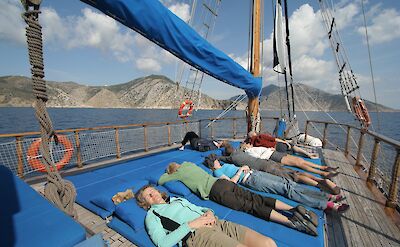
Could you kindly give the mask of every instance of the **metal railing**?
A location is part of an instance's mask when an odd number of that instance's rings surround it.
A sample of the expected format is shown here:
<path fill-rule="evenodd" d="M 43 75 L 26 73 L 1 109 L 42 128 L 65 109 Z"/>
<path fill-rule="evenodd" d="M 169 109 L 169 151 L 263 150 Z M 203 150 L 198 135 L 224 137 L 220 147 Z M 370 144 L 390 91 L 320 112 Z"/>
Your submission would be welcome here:
<path fill-rule="evenodd" d="M 386 206 L 392 208 L 398 207 L 400 166 L 400 142 L 372 131 L 346 124 L 331 122 L 311 120 L 307 120 L 305 128 L 305 135 L 310 134 L 310 124 L 316 124 L 323 125 L 322 138 L 323 148 L 326 148 L 330 144 L 332 139 L 336 139 L 336 141 L 341 142 L 340 138 L 333 138 L 329 140 L 328 137 L 329 130 L 334 126 L 342 128 L 346 133 L 344 147 L 339 147 L 341 145 L 333 144 L 335 147 L 343 151 L 346 156 L 353 156 L 355 159 L 355 165 L 364 168 L 364 171 L 368 171 L 367 183 L 375 185 L 380 189 L 386 197 Z M 355 153 L 351 151 L 352 141 L 356 143 Z M 391 171 L 391 174 L 385 174 L 380 170 L 386 170 Z M 378 158 L 381 153 L 384 159 L 378 162 Z M 368 137 L 370 140 L 370 145 L 365 144 Z M 358 140 L 354 138 L 353 134 L 358 134 Z M 385 150 L 382 148 L 383 144 L 388 146 Z M 370 155 L 370 159 L 369 161 L 364 157 Z M 378 167 L 378 163 L 382 166 L 387 166 L 385 167 Z M 392 155 L 388 154 L 392 150 Z"/>
<path fill-rule="evenodd" d="M 57 130 L 56 133 L 64 136 L 73 150 L 65 150 L 65 146 L 51 143 L 52 155 L 53 160 L 56 164 L 60 164 L 67 152 L 74 152 L 63 169 L 76 168 L 82 168 L 85 164 L 110 159 L 120 159 L 124 156 L 131 154 L 148 151 L 156 148 L 170 146 L 174 143 L 180 143 L 186 132 L 193 131 L 205 138 L 244 138 L 246 134 L 246 122 L 245 118 L 228 118 L 214 119 L 211 118 L 192 121 L 161 122 L 124 125 L 102 126 L 98 127 Z M 38 166 L 31 164 L 40 162 L 41 156 L 39 150 L 32 151 L 33 144 L 40 140 L 39 136 L 40 132 L 24 132 L 26 133 L 4 134 L 0 134 L 0 138 L 13 138 L 14 141 L 0 143 L 0 165 L 4 165 L 21 178 L 38 175 Z M 263 121 L 264 132 L 269 128 L 273 128 L 277 124 L 278 118 L 265 118 Z M 269 120 L 274 120 L 270 124 Z M 206 127 L 210 122 L 210 127 Z"/>

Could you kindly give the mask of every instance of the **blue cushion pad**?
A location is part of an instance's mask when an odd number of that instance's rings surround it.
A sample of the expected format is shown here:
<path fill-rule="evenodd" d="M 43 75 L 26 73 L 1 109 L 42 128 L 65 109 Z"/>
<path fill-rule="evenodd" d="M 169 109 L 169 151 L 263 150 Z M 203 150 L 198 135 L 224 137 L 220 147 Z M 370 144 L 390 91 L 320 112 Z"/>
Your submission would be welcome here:
<path fill-rule="evenodd" d="M 104 191 L 100 194 L 96 196 L 91 199 L 91 202 L 100 207 L 112 213 L 115 209 L 115 205 L 112 200 L 112 198 L 116 193 L 121 192 L 131 188 L 134 193 L 142 187 L 148 184 L 148 180 L 134 179 L 129 182 L 121 183 L 120 184 L 116 184 L 110 188 Z"/>
<path fill-rule="evenodd" d="M 185 197 L 193 203 L 200 206 L 211 208 L 220 219 L 230 220 L 249 227 L 258 231 L 272 238 L 277 242 L 278 246 L 324 246 L 323 233 L 323 223 L 322 219 L 318 228 L 319 233 L 319 237 L 313 237 L 296 231 L 278 224 L 260 219 L 248 214 L 230 209 L 211 201 L 203 200 L 191 193 Z M 151 183 L 157 180 L 167 166 L 169 162 L 174 161 L 178 162 L 189 161 L 195 163 L 208 172 L 211 171 L 201 164 L 208 153 L 203 153 L 187 149 L 183 151 L 173 151 L 127 162 L 126 166 L 131 167 L 132 170 L 136 169 L 140 169 L 140 173 L 130 172 L 139 178 L 152 180 Z M 141 226 L 134 228 L 125 223 L 117 216 L 109 223 L 109 227 L 114 229 L 134 243 L 140 246 L 153 246 L 150 239 Z M 116 169 L 112 173 L 116 175 L 111 180 L 121 179 L 124 175 L 119 177 L 118 166 L 114 166 L 99 170 L 101 175 L 110 174 L 107 169 Z M 273 195 L 259 192 L 255 192 L 261 194 L 276 198 L 291 205 L 297 205 L 297 203 L 277 195 Z M 322 218 L 323 218 L 323 211 L 312 209 Z M 126 167 L 124 167 L 125 174 L 129 174 L 130 170 Z M 144 216 L 141 222 L 144 222 Z M 82 191 L 78 190 L 78 193 Z"/>
<path fill-rule="evenodd" d="M 0 204 L 0 225 L 1 231 L 0 246 L 30 246 L 34 247 L 38 246 L 72 246 L 84 240 L 86 235 L 84 230 L 81 226 L 52 204 L 45 199 L 24 182 L 15 176 L 6 168 L 0 165 L 0 188 L 0 197 L 7 201 Z"/>
<path fill-rule="evenodd" d="M 183 197 L 190 195 L 192 193 L 189 189 L 189 188 L 185 186 L 182 182 L 178 181 L 171 181 L 166 183 L 162 185 L 170 191 L 170 192 L 174 193 Z"/>
<path fill-rule="evenodd" d="M 124 202 L 116 206 L 115 214 L 137 232 L 145 228 L 144 224 L 144 220 L 147 212 L 142 208 L 138 205 L 135 199 L 131 199 L 129 200 Z M 167 192 L 168 194 L 168 190 L 161 186 L 157 186 L 156 188 L 161 192 Z"/>

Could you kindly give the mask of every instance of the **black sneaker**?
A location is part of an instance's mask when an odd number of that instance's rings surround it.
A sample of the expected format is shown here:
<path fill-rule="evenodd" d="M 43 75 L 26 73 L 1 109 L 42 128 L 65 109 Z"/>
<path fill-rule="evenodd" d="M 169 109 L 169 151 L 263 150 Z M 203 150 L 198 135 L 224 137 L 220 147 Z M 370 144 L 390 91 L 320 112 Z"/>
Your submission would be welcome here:
<path fill-rule="evenodd" d="M 291 227 L 296 230 L 313 236 L 318 236 L 318 233 L 316 228 L 312 223 L 305 219 L 296 211 L 294 211 L 292 216 L 289 220 L 291 221 L 292 225 Z"/>
<path fill-rule="evenodd" d="M 313 211 L 307 210 L 304 206 L 300 205 L 299 205 L 294 209 L 299 213 L 300 213 L 303 218 L 309 221 L 316 227 L 318 227 L 318 223 L 319 223 L 318 217 Z"/>

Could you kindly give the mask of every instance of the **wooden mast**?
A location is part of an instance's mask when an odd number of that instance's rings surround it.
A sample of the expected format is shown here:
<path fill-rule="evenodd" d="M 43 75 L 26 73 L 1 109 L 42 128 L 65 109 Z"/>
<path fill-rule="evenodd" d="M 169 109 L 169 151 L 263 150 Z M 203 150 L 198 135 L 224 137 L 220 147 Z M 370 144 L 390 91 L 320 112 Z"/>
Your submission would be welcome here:
<path fill-rule="evenodd" d="M 261 28 L 261 0 L 253 0 L 252 21 L 252 46 L 251 55 L 252 53 L 250 71 L 254 77 L 261 77 L 260 60 L 260 42 L 261 36 L 260 32 Z M 248 104 L 247 121 L 248 125 L 247 132 L 254 131 L 259 132 L 259 123 L 258 119 L 259 113 L 259 100 L 258 96 L 248 99 Z"/>

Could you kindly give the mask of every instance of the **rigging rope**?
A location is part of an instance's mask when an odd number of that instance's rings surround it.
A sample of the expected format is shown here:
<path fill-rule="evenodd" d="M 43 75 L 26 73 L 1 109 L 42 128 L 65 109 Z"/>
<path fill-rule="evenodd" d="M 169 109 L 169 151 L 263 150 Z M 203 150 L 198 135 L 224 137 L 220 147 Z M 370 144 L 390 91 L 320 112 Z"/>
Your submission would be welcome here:
<path fill-rule="evenodd" d="M 246 98 L 247 98 L 247 95 L 245 93 L 244 95 L 240 95 L 229 105 L 227 109 L 226 109 L 221 113 L 212 121 L 207 124 L 205 128 L 207 128 L 213 123 L 219 119 L 224 116 L 230 111 L 234 109 L 238 104 Z"/>
<path fill-rule="evenodd" d="M 375 85 L 374 75 L 373 71 L 371 55 L 370 48 L 368 32 L 366 20 L 366 17 L 364 7 L 364 0 L 361 0 L 361 4 L 362 8 L 364 23 L 366 40 L 367 44 L 369 61 L 370 71 L 373 88 L 375 105 L 376 107 L 377 117 L 377 121 L 378 129 L 380 132 L 380 114 L 377 102 L 376 92 Z"/>
<path fill-rule="evenodd" d="M 35 115 L 40 125 L 41 139 L 40 150 L 42 154 L 44 162 L 43 163 L 47 172 L 47 182 L 44 189 L 45 197 L 70 216 L 76 217 L 76 213 L 74 209 L 74 204 L 76 196 L 76 191 L 73 184 L 69 181 L 63 180 L 54 164 L 50 154 L 49 144 L 52 137 L 58 145 L 58 139 L 56 135 L 49 115 L 46 108 L 46 103 L 48 99 L 46 88 L 46 83 L 44 79 L 43 47 L 41 26 L 38 21 L 40 12 L 39 9 L 41 1 L 36 0 L 34 1 L 22 1 L 25 11 L 22 16 L 27 25 L 26 30 L 26 34 L 29 53 L 29 60 L 31 65 L 31 69 L 33 88 L 33 93 L 35 97 L 35 101 L 33 105 L 35 109 Z"/>
<path fill-rule="evenodd" d="M 201 88 L 204 78 L 204 72 L 200 71 L 194 67 L 188 66 L 189 67 L 186 79 L 185 86 L 183 89 L 183 96 L 184 100 L 191 100 L 192 102 L 197 101 L 195 105 L 195 110 L 197 110 L 200 105 L 201 101 Z M 221 0 L 209 0 L 208 2 L 202 1 L 202 7 L 200 14 L 201 21 L 200 26 L 198 29 L 198 32 L 206 41 L 208 37 L 212 32 L 215 26 L 215 20 L 218 15 L 218 11 L 220 6 Z M 195 27 L 194 18 L 197 6 L 197 1 L 195 0 L 192 5 L 191 16 L 189 23 L 191 27 Z M 183 70 L 183 66 L 180 72 L 180 77 L 177 81 L 177 90 L 179 89 L 179 85 L 183 80 L 184 68 Z M 176 98 L 178 95 L 176 93 Z"/>
<path fill-rule="evenodd" d="M 331 114 L 330 114 L 322 108 L 322 106 L 317 102 L 315 98 L 314 98 L 304 89 L 300 83 L 298 83 L 299 88 L 316 104 L 318 108 L 328 116 L 333 122 L 338 123 L 332 116 Z M 320 136 L 322 136 L 322 134 L 317 128 L 313 122 L 310 122 L 313 128 L 317 131 Z M 308 115 L 307 114 L 304 110 L 304 109 L 301 104 L 299 104 L 303 113 L 304 113 L 307 119 L 309 119 Z M 358 145 L 356 141 L 357 140 L 354 140 L 353 136 L 350 135 L 350 137 L 354 145 L 356 146 Z M 346 132 L 346 131 L 343 126 L 339 125 L 338 125 L 340 129 L 342 129 L 345 134 Z M 328 140 L 327 140 L 332 146 L 336 146 L 336 148 L 340 149 L 339 147 Z M 298 102 L 299 102 L 299 98 L 298 100 L 297 95 L 296 93 L 295 96 Z M 362 152 L 362 156 L 366 161 L 366 158 Z"/>

